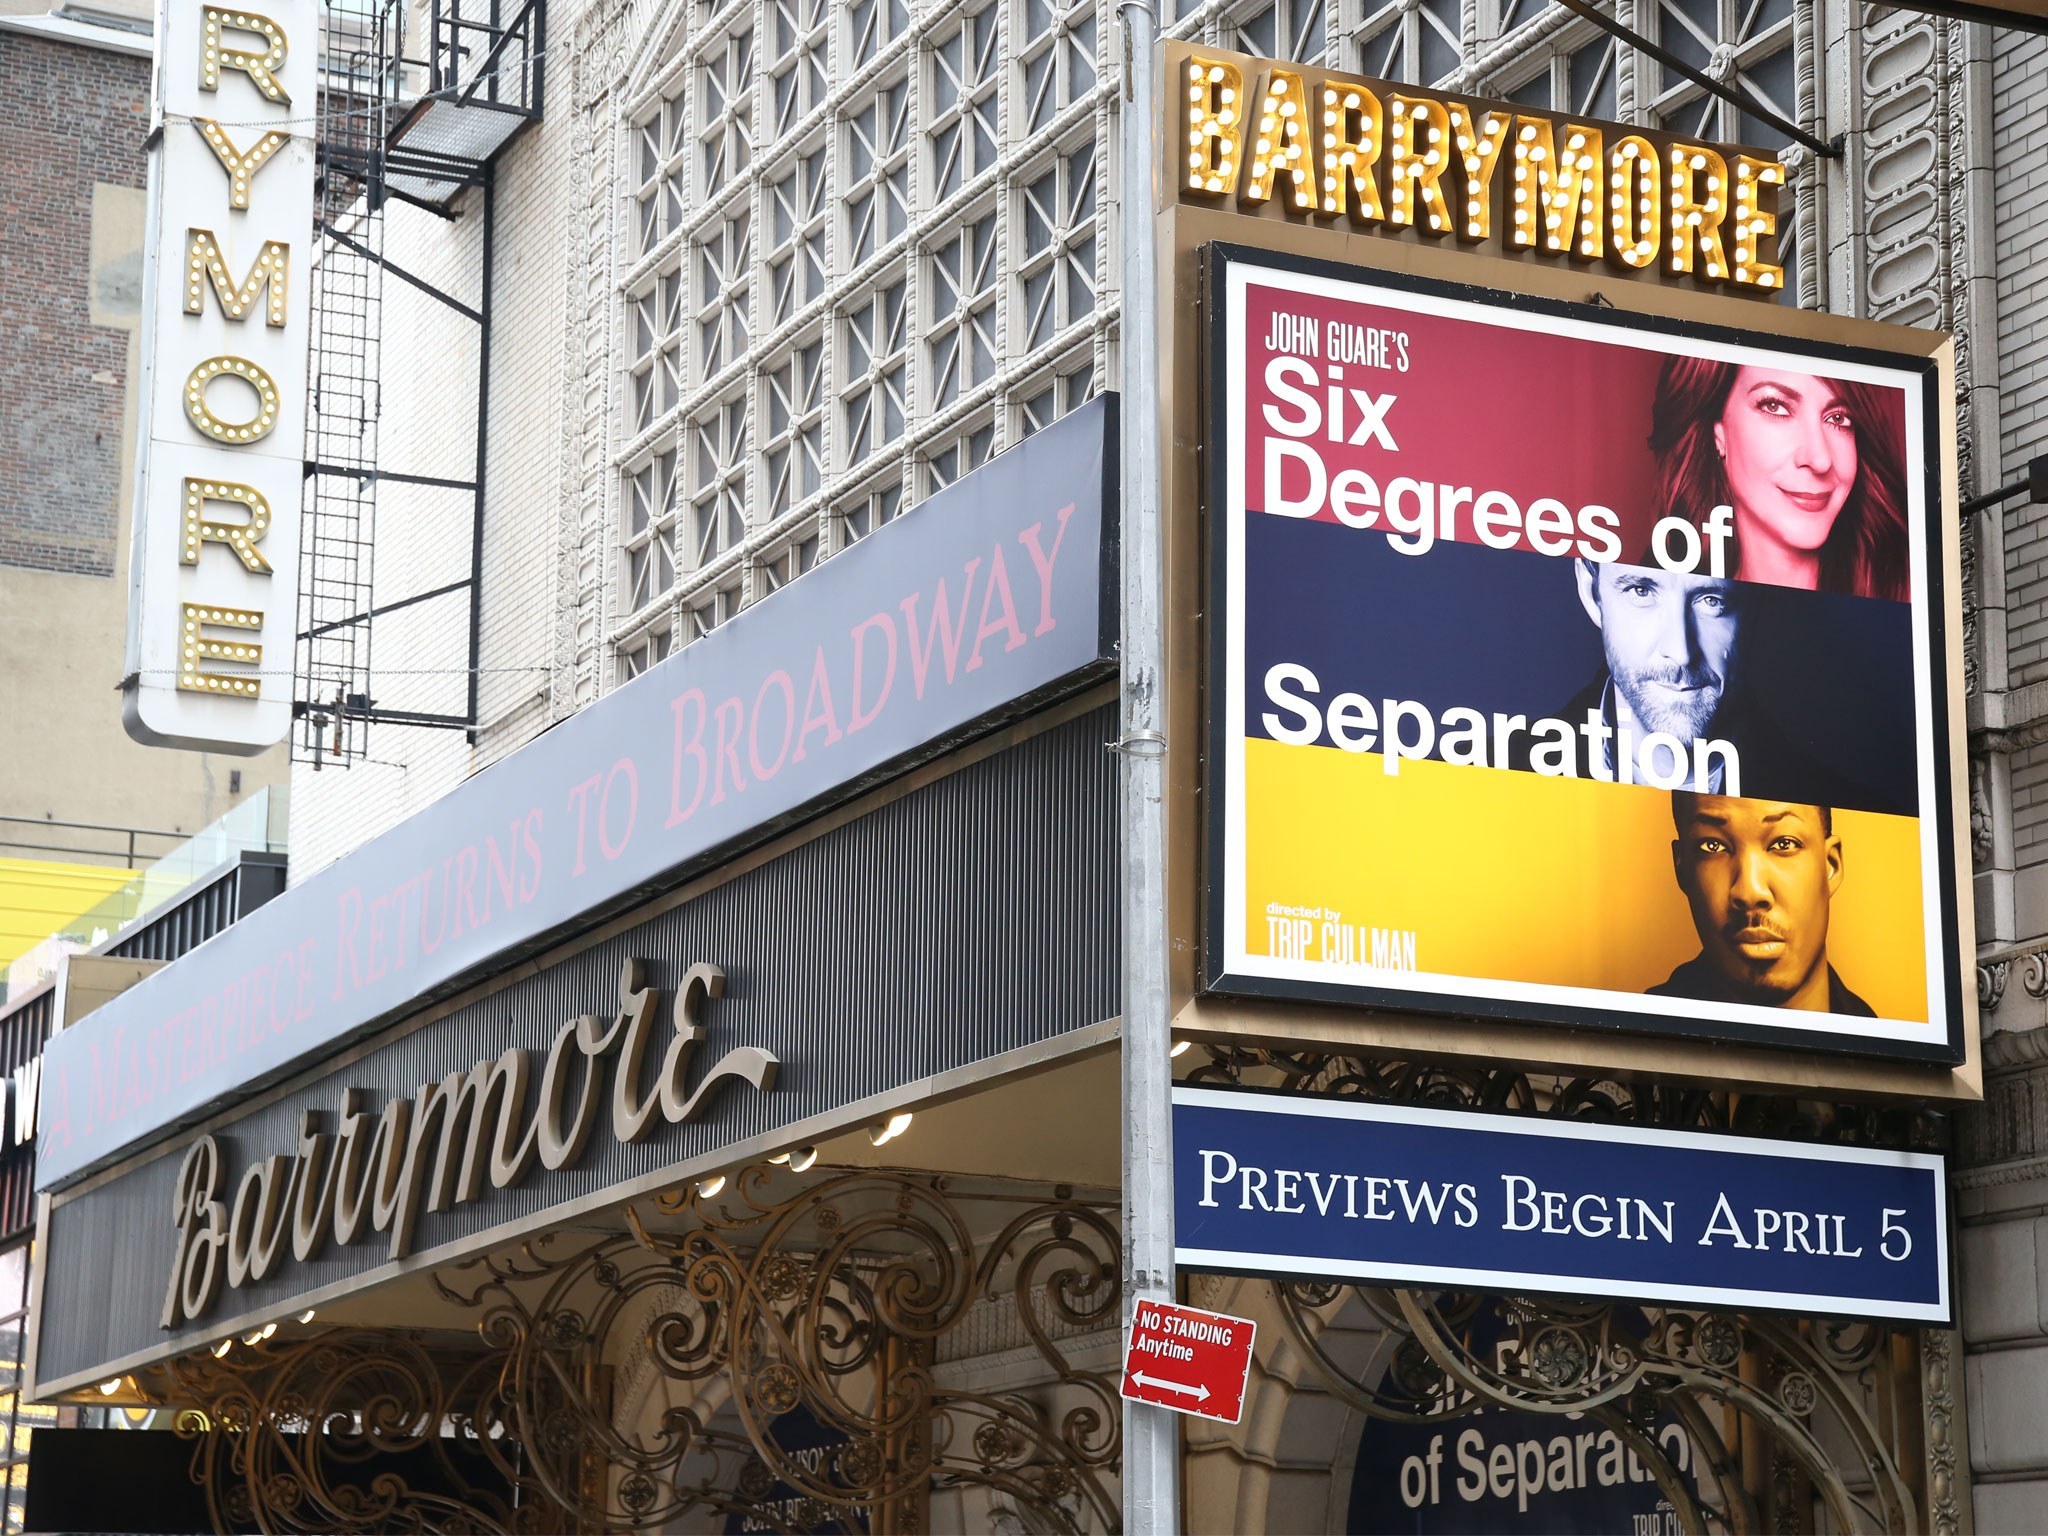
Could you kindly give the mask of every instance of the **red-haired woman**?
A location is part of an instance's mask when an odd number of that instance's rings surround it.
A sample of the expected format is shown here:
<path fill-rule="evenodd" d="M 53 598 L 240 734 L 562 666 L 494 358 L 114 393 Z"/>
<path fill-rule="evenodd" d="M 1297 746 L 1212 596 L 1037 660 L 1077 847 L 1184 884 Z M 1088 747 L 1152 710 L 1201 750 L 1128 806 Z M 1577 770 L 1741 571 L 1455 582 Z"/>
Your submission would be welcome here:
<path fill-rule="evenodd" d="M 1888 392 L 1869 385 L 1750 365 L 1672 356 L 1661 367 L 1649 444 L 1659 459 L 1659 515 L 1680 515 L 1702 529 L 1716 506 L 1733 507 L 1735 552 L 1732 574 L 1743 580 L 1898 600 L 1910 597 L 1903 471 L 1903 412 Z"/>

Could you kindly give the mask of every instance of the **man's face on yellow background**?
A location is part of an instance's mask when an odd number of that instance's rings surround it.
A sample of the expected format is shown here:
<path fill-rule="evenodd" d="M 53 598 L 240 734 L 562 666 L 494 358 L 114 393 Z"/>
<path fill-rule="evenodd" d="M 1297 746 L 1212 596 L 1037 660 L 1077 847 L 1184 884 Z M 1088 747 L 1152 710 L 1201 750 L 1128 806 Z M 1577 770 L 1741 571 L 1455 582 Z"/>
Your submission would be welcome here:
<path fill-rule="evenodd" d="M 1676 876 L 1689 904 L 1706 960 L 1735 997 L 1765 1005 L 1826 1009 L 1829 1001 L 1825 961 L 1830 899 L 1840 884 L 1843 870 L 1840 840 L 1830 833 L 1819 806 L 1682 793 L 1674 799 L 1678 835 L 1672 846 Z"/>

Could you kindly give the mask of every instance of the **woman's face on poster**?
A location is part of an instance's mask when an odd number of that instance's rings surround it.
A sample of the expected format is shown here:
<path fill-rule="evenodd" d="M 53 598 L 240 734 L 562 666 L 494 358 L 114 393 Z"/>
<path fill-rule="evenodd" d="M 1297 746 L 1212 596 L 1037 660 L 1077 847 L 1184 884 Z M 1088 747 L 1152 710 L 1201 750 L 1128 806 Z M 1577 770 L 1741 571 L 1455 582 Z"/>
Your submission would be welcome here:
<path fill-rule="evenodd" d="M 1739 369 L 1714 433 L 1735 510 L 1738 537 L 1762 537 L 1792 550 L 1815 551 L 1826 541 L 1857 479 L 1858 450 L 1854 419 L 1830 381 L 1810 375 L 1746 366 Z"/>

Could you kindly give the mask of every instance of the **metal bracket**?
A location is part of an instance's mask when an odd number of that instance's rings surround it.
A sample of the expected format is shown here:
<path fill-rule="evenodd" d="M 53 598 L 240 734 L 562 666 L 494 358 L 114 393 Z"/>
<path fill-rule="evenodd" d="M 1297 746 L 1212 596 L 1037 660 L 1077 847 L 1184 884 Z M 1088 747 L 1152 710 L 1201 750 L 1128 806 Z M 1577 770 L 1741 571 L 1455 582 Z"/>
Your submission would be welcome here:
<path fill-rule="evenodd" d="M 2029 461 L 2025 478 L 2013 482 L 1963 503 L 1959 509 L 1962 515 L 1968 516 L 1991 508 L 2026 492 L 2030 504 L 2038 505 L 2048 503 L 2048 455 L 2039 455 Z"/>
<path fill-rule="evenodd" d="M 1794 124 L 1739 86 L 1720 82 L 1596 7 L 1591 0 L 1558 0 L 1561 5 L 1712 94 L 1769 123 L 1820 158 L 1839 159 L 1843 152 L 1843 140 L 1823 141 Z"/>

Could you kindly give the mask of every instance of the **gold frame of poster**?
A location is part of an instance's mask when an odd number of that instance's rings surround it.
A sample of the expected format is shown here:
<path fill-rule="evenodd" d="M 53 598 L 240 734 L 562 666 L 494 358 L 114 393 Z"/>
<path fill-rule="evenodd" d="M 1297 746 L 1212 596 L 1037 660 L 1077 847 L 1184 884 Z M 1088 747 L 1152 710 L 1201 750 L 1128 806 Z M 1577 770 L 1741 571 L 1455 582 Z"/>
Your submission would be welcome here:
<path fill-rule="evenodd" d="M 1950 785 L 1966 784 L 1959 602 L 1961 574 L 1955 487 L 1952 344 L 1947 337 L 1658 284 L 1639 283 L 1605 268 L 1542 265 L 1292 221 L 1177 203 L 1170 183 L 1159 196 L 1162 319 L 1157 373 L 1167 382 L 1163 470 L 1167 560 L 1170 932 L 1174 1026 L 1178 1038 L 1425 1060 L 1470 1060 L 1573 1075 L 1654 1076 L 1742 1089 L 1970 1101 L 1982 1093 L 1967 842 L 1958 793 L 1948 796 L 1935 828 L 1957 883 L 1945 939 L 1958 979 L 1944 1041 L 1917 1060 L 1874 1060 L 1824 1040 L 1641 1032 L 1561 1008 L 1546 1015 L 1508 1005 L 1486 1008 L 1436 996 L 1418 1007 L 1395 995 L 1340 1001 L 1335 990 L 1282 996 L 1208 990 L 1205 963 L 1211 762 L 1205 689 L 1212 637 L 1208 557 L 1209 433 L 1215 405 L 1208 356 L 1207 247 L 1222 244 L 1349 268 L 1361 280 L 1466 287 L 1641 315 L 1649 325 L 1740 332 L 1764 349 L 1781 340 L 1791 351 L 1887 353 L 1926 366 L 1931 400 L 1932 497 L 1940 508 L 1926 550 L 1926 580 L 1943 594 L 1949 618 L 1933 637 L 1944 715 L 1932 727 Z M 1168 79 L 1191 48 L 1173 43 L 1167 49 Z"/>

